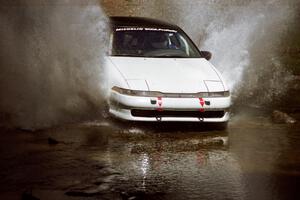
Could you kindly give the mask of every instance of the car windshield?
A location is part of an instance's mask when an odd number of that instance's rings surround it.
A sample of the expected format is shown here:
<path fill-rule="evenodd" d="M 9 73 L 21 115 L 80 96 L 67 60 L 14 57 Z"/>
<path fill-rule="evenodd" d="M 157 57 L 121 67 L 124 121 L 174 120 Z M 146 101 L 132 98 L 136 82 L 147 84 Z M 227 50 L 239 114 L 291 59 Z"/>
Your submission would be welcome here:
<path fill-rule="evenodd" d="M 190 40 L 183 32 L 179 32 L 175 30 L 164 29 L 150 28 L 136 28 L 125 27 L 121 28 L 116 28 L 113 35 L 112 41 L 112 45 L 111 56 L 121 56 L 144 57 L 160 57 L 183 58 L 197 58 L 201 57 L 200 53 L 195 46 Z"/>

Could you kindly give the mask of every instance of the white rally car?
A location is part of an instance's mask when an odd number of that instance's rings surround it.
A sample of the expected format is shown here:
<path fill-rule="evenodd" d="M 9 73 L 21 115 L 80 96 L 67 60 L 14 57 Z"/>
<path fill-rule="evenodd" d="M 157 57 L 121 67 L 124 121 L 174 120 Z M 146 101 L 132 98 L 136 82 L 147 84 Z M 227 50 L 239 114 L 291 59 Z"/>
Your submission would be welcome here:
<path fill-rule="evenodd" d="M 105 60 L 105 71 L 107 80 L 109 99 L 109 111 L 114 117 L 125 120 L 134 121 L 152 121 L 209 122 L 215 122 L 226 123 L 229 119 L 229 110 L 231 103 L 231 99 L 229 90 L 217 69 L 208 61 L 212 55 L 208 52 L 204 51 L 200 51 L 183 30 L 177 26 L 160 21 L 146 18 L 130 17 L 110 17 L 110 20 L 112 32 L 110 38 L 110 51 Z"/>

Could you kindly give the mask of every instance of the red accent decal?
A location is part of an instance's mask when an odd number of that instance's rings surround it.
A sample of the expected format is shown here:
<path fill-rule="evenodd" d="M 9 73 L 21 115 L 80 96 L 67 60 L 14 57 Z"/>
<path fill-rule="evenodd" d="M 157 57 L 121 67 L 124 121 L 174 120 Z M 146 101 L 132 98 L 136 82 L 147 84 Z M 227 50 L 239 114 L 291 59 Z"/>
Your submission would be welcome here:
<path fill-rule="evenodd" d="M 203 98 L 199 98 L 201 106 L 203 107 L 205 103 L 204 99 Z"/>
<path fill-rule="evenodd" d="M 200 108 L 200 112 L 205 112 L 204 108 Z"/>
<path fill-rule="evenodd" d="M 157 111 L 162 111 L 163 110 L 162 105 L 162 97 L 157 97 L 157 101 L 159 108 L 158 106 Z"/>

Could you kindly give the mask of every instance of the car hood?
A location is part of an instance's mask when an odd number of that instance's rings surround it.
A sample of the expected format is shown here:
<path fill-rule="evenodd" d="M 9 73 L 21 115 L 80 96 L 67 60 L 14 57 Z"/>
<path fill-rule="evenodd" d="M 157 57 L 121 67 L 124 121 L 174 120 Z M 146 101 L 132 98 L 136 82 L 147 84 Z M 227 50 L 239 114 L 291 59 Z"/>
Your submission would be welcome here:
<path fill-rule="evenodd" d="M 110 57 L 111 61 L 128 83 L 130 89 L 139 90 L 144 90 L 174 93 L 191 93 L 213 91 L 224 91 L 223 84 L 214 67 L 206 59 L 202 58 L 154 58 L 120 57 Z M 209 89 L 209 85 L 213 85 L 211 89 Z"/>

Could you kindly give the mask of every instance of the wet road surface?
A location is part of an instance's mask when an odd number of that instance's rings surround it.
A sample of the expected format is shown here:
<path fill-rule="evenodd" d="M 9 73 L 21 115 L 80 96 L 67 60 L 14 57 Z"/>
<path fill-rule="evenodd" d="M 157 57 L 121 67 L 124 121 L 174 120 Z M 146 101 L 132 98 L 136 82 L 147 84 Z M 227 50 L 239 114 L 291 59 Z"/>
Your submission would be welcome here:
<path fill-rule="evenodd" d="M 1 160 L 0 183 L 0 199 L 20 199 L 22 193 L 27 192 L 41 199 L 210 199 L 300 199 L 298 191 L 300 183 L 300 129 L 299 125 L 273 124 L 267 116 L 247 114 L 249 115 L 237 115 L 233 117 L 226 131 L 214 130 L 207 128 L 186 127 L 182 124 L 167 126 L 154 124 L 147 126 L 125 125 L 114 121 L 105 122 L 99 121 L 68 125 L 61 127 L 35 132 L 16 131 L 8 130 L 2 132 L 0 152 Z M 48 144 L 49 137 L 56 139 L 59 144 Z"/>

